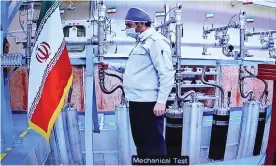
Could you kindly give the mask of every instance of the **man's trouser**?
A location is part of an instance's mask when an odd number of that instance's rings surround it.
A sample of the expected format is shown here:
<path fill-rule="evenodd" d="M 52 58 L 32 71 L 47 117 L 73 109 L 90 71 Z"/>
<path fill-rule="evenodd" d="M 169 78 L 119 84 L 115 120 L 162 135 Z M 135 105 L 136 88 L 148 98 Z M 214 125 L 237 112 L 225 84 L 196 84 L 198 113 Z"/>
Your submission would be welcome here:
<path fill-rule="evenodd" d="M 156 116 L 153 111 L 156 102 L 129 102 L 129 111 L 130 121 L 133 139 L 137 149 L 137 152 L 138 156 L 161 156 L 166 155 L 166 148 L 165 141 L 163 136 L 164 120 L 164 116 Z"/>

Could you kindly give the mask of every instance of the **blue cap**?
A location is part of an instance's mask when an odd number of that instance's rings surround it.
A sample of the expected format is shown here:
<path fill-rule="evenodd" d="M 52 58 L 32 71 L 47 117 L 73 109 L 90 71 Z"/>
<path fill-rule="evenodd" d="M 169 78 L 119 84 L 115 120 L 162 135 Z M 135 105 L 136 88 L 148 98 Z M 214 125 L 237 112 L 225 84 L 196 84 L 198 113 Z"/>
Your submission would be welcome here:
<path fill-rule="evenodd" d="M 125 21 L 140 22 L 152 22 L 152 21 L 148 13 L 141 9 L 137 8 L 133 8 L 129 9 L 129 10 L 125 18 Z"/>

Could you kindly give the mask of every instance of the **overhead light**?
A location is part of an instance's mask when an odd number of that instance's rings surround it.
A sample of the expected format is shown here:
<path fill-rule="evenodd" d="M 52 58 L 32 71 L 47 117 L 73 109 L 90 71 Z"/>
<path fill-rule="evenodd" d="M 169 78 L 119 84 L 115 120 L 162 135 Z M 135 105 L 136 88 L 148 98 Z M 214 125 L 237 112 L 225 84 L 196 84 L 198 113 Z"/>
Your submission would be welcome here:
<path fill-rule="evenodd" d="M 242 2 L 244 6 L 245 5 L 249 5 L 251 4 L 264 6 L 269 7 L 276 8 L 276 0 L 261 0 L 263 1 L 257 0 L 239 0 L 236 2 Z"/>
<path fill-rule="evenodd" d="M 255 4 L 251 1 L 247 1 L 243 2 L 243 5 L 246 5 Z"/>

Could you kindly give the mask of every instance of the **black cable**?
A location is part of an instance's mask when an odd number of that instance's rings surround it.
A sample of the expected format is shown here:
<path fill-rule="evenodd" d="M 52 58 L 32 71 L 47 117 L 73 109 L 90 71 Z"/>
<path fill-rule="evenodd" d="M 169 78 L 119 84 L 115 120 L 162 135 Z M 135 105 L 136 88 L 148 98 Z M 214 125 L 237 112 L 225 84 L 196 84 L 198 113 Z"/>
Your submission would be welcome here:
<path fill-rule="evenodd" d="M 125 96 L 124 90 L 122 85 L 120 85 L 114 86 L 116 87 L 111 90 L 107 90 L 104 83 L 104 76 L 105 72 L 101 69 L 100 68 L 99 73 L 100 87 L 103 92 L 103 93 L 107 94 L 111 94 L 117 90 L 117 89 L 121 89 L 122 91 L 122 98 L 126 97 Z M 112 75 L 113 77 L 113 74 L 108 73 L 108 75 Z M 116 75 L 115 77 L 117 78 L 120 77 Z M 101 72 L 103 72 L 102 74 L 101 76 Z"/>
<path fill-rule="evenodd" d="M 260 80 L 265 84 L 265 87 L 263 92 L 260 98 L 260 102 L 262 105 L 262 101 L 267 92 L 268 86 L 268 84 L 265 80 L 259 79 Z M 256 77 L 257 79 L 257 76 L 251 72 L 245 67 L 244 68 L 247 73 L 248 73 L 252 76 Z"/>
<path fill-rule="evenodd" d="M 103 72 L 108 76 L 110 76 L 118 78 L 121 82 L 123 82 L 123 78 L 115 74 L 110 74 L 112 73 Z"/>

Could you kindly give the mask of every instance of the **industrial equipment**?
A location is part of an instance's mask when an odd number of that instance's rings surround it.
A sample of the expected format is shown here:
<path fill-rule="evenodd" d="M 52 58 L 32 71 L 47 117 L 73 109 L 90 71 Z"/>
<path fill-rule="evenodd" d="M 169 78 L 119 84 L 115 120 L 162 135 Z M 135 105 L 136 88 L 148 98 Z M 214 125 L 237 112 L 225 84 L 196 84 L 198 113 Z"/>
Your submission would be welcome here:
<path fill-rule="evenodd" d="M 226 146 L 228 132 L 230 116 L 230 109 L 224 105 L 224 91 L 222 87 L 218 85 L 207 82 L 204 78 L 206 69 L 204 66 L 201 81 L 205 84 L 217 87 L 220 91 L 221 93 L 220 98 L 221 100 L 218 107 L 215 107 L 213 111 L 213 115 L 212 126 L 210 143 L 209 154 L 208 158 L 212 161 L 222 161 L 224 158 Z"/>
<path fill-rule="evenodd" d="M 200 159 L 201 143 L 203 119 L 203 109 L 204 105 L 196 100 L 196 97 L 192 102 L 188 102 L 183 104 L 183 123 L 182 138 L 181 155 L 184 156 L 189 156 L 189 162 L 191 165 L 200 164 Z"/>
<path fill-rule="evenodd" d="M 205 65 L 196 72 L 202 72 L 201 81 L 197 80 L 197 84 L 206 85 L 217 88 L 220 92 L 220 96 L 215 94 L 214 98 L 220 101 L 211 109 L 212 115 L 211 136 L 208 146 L 207 157 L 210 162 L 224 161 L 227 153 L 227 143 L 229 139 L 230 120 L 232 115 L 230 107 L 232 94 L 228 91 L 228 100 L 226 106 L 224 101 L 225 97 L 224 90 L 220 82 L 212 83 L 205 80 L 206 70 L 206 66 L 221 66 L 225 64 L 239 65 L 240 69 L 239 74 L 239 83 L 241 96 L 248 100 L 244 102 L 240 127 L 240 135 L 237 154 L 234 155 L 235 158 L 243 158 L 261 154 L 268 109 L 267 98 L 268 97 L 267 82 L 263 81 L 265 85 L 265 89 L 260 99 L 256 100 L 253 89 L 245 94 L 243 92 L 244 80 L 248 78 L 256 78 L 257 76 L 247 70 L 246 66 L 258 63 L 267 63 L 261 60 L 259 61 L 247 60 L 246 57 L 253 57 L 247 51 L 247 49 L 261 50 L 264 49 L 268 50 L 270 58 L 276 58 L 276 54 L 273 35 L 276 31 L 252 32 L 247 32 L 246 27 L 246 14 L 243 10 L 233 16 L 228 25 L 221 27 L 208 29 L 206 19 L 203 28 L 203 37 L 205 42 L 192 42 L 180 41 L 183 36 L 182 10 L 183 10 L 181 3 L 171 9 L 166 5 L 164 21 L 161 25 L 154 27 L 158 30 L 161 29 L 161 33 L 171 41 L 173 52 L 173 61 L 176 71 L 173 102 L 169 104 L 166 110 L 165 138 L 166 142 L 167 150 L 169 156 L 189 156 L 190 165 L 201 164 L 202 160 L 203 148 L 202 143 L 207 136 L 203 135 L 208 127 L 204 126 L 204 114 L 206 109 L 197 92 L 190 90 L 184 93 L 182 87 L 188 80 L 183 79 L 184 71 L 183 65 Z M 99 61 L 106 60 L 112 62 L 126 60 L 128 58 L 108 57 L 106 49 L 107 45 L 132 45 L 136 41 L 129 39 L 122 39 L 118 37 L 107 38 L 107 33 L 111 31 L 110 19 L 106 14 L 106 6 L 103 1 L 92 1 L 91 10 L 94 18 L 94 12 L 98 11 L 98 19 L 93 18 L 90 22 L 83 21 L 78 25 L 70 25 L 69 31 L 76 26 L 84 25 L 93 29 L 97 28 L 97 35 L 88 33 L 88 35 L 80 37 L 76 36 L 66 36 L 69 38 L 66 42 L 69 47 L 69 50 L 76 55 L 73 59 L 71 64 L 86 65 L 86 81 L 90 86 L 85 86 L 85 153 L 81 149 L 81 143 L 77 111 L 70 103 L 65 106 L 54 127 L 50 143 L 52 162 L 57 165 L 64 164 L 72 164 L 81 165 L 85 164 L 94 165 L 96 158 L 96 154 L 93 143 L 93 136 L 101 134 L 101 129 L 98 122 L 98 114 L 96 104 L 95 85 L 95 81 L 99 81 L 100 88 L 104 94 L 111 94 L 120 88 L 122 92 L 120 104 L 115 108 L 116 142 L 116 150 L 117 160 L 119 165 L 130 165 L 132 155 L 136 155 L 136 148 L 132 137 L 129 119 L 129 112 L 122 85 L 116 85 L 110 90 L 106 88 L 105 82 L 107 76 L 118 78 L 121 82 L 123 80 L 120 76 L 106 72 L 100 67 L 98 72 L 99 80 L 95 80 L 94 70 Z M 25 67 L 29 68 L 32 45 L 32 24 L 34 21 L 34 6 L 31 2 L 28 9 L 27 38 L 27 45 L 25 54 L 13 53 L 1 55 L 1 67 L 16 67 L 12 73 L 19 67 Z M 181 46 L 194 47 L 203 47 L 203 54 L 208 55 L 207 48 L 221 48 L 223 53 L 228 59 L 208 59 L 204 58 L 200 59 L 185 58 L 181 57 Z M 231 44 L 228 32 L 230 28 L 239 29 L 239 33 L 240 41 L 239 45 Z M 245 42 L 253 35 L 260 35 L 261 42 L 262 46 L 258 47 L 254 46 L 245 46 Z M 219 42 L 208 42 L 207 37 L 211 32 L 215 32 L 215 38 Z M 174 17 L 166 18 L 167 14 L 174 9 Z M 232 22 L 232 18 L 239 16 L 239 22 Z M 1 80 L 1 87 L 7 87 L 7 83 Z M 71 24 L 70 21 L 64 23 L 64 29 Z M 187 70 L 185 74 L 189 73 L 196 74 L 192 70 Z M 209 74 L 223 72 L 211 70 Z M 175 41 L 174 41 L 170 33 L 175 33 Z M 169 25 L 175 25 L 175 29 L 171 30 Z M 5 76 L 7 81 L 12 75 Z M 235 48 L 240 48 L 239 52 L 233 50 Z M 6 94 L 0 98 L 9 98 Z M 4 139 L 8 142 L 7 134 Z M 85 33 L 90 30 L 85 29 Z M 81 55 L 75 52 L 81 52 Z M 246 73 L 250 74 L 245 76 Z"/>

